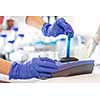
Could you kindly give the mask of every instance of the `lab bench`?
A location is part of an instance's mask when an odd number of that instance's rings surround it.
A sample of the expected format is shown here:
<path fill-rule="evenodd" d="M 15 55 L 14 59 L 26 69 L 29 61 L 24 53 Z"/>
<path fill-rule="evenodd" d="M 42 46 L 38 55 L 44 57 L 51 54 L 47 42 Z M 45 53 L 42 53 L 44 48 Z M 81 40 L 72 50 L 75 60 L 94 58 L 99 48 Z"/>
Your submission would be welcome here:
<path fill-rule="evenodd" d="M 3 80 L 0 82 L 4 82 L 5 80 L 5 82 L 20 83 L 71 83 L 69 82 L 74 83 L 87 83 L 85 82 L 93 83 L 98 82 L 96 83 L 100 82 L 100 66 L 94 66 L 94 70 L 93 70 L 92 74 L 77 75 L 75 76 L 65 77 L 51 78 L 44 80 L 37 79 L 35 78 L 24 80 L 18 80 L 20 79 L 16 80 L 9 80 L 9 77 L 7 75 L 1 74 L 0 75 L 0 80 Z"/>

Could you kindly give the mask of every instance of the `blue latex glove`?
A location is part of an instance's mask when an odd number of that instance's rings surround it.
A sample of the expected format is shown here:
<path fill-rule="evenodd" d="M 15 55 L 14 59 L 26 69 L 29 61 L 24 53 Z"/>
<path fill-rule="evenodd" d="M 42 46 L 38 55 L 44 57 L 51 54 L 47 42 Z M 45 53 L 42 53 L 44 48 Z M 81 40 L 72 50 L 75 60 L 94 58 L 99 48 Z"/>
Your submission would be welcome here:
<path fill-rule="evenodd" d="M 52 60 L 48 58 L 44 57 L 40 58 L 34 58 L 30 61 L 25 63 L 21 63 L 19 64 L 15 62 L 12 64 L 12 67 L 9 73 L 9 79 L 22 79 L 37 78 L 48 78 L 52 77 L 51 74 L 57 70 L 57 65 L 56 67 L 55 61 Z"/>
<path fill-rule="evenodd" d="M 45 36 L 51 36 L 55 37 L 61 34 L 69 35 L 67 34 L 70 33 L 71 33 L 71 39 L 73 37 L 74 33 L 74 32 L 70 24 L 67 23 L 64 18 L 61 18 L 57 19 L 53 25 L 52 25 L 48 23 L 44 23 L 43 28 L 42 26 L 42 31 Z"/>

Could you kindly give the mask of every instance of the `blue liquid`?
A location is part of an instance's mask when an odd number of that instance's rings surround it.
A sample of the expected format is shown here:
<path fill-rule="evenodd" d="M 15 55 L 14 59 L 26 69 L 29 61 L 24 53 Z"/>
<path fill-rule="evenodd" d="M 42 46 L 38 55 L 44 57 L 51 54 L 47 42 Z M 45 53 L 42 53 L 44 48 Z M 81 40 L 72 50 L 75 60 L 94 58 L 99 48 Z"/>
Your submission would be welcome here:
<path fill-rule="evenodd" d="M 71 37 L 70 33 L 68 33 L 68 37 L 67 46 L 66 45 L 67 49 L 66 53 L 68 53 L 66 55 L 68 59 L 70 56 L 70 45 Z"/>

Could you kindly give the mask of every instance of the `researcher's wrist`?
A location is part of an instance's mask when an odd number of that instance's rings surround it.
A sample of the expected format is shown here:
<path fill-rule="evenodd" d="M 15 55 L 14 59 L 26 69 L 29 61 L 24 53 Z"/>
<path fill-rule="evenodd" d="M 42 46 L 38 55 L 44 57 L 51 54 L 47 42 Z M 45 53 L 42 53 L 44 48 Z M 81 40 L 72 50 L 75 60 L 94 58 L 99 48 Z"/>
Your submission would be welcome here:
<path fill-rule="evenodd" d="M 10 81 L 13 77 L 14 78 L 15 75 L 18 76 L 15 72 L 17 72 L 14 70 L 17 70 L 17 64 L 19 63 L 13 62 L 11 66 L 11 68 L 9 72 L 9 79 Z"/>

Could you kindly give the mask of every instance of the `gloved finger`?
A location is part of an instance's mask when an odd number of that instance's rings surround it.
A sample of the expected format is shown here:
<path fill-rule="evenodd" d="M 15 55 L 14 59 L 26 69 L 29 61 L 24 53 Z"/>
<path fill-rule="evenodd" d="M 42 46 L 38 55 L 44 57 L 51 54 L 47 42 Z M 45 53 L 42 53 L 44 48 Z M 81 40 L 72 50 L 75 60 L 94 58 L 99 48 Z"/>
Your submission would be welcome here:
<path fill-rule="evenodd" d="M 64 30 L 67 30 L 68 26 L 65 22 L 66 21 L 62 18 L 61 18 L 56 21 L 56 22 L 59 27 Z"/>
<path fill-rule="evenodd" d="M 57 25 L 58 24 L 65 23 L 66 22 L 64 18 L 60 18 L 56 20 Z"/>
<path fill-rule="evenodd" d="M 46 61 L 50 62 L 55 63 L 55 61 L 49 58 L 45 57 L 40 57 L 40 60 L 45 61 Z"/>
<path fill-rule="evenodd" d="M 68 28 L 70 31 L 71 29 L 71 33 L 74 34 L 74 31 L 72 27 L 71 26 L 70 24 Z"/>
<path fill-rule="evenodd" d="M 46 61 L 39 61 L 38 65 L 41 66 L 43 66 L 49 68 L 57 69 L 57 67 L 56 63 L 54 63 Z"/>
<path fill-rule="evenodd" d="M 52 75 L 48 73 L 39 73 L 40 77 L 38 78 L 48 78 L 52 77 Z"/>
<path fill-rule="evenodd" d="M 52 73 L 57 71 L 57 69 L 49 68 L 43 66 L 39 66 L 34 68 L 39 72 Z"/>
<path fill-rule="evenodd" d="M 54 63 L 47 61 L 43 61 L 38 58 L 35 58 L 31 59 L 35 62 L 36 62 L 37 65 L 46 67 L 51 68 L 57 69 L 55 68 L 57 68 L 56 63 Z"/>
<path fill-rule="evenodd" d="M 65 32 L 69 32 L 68 31 L 72 33 L 73 31 L 72 27 L 69 25 L 65 23 L 61 23 L 59 26 L 63 28 Z"/>
<path fill-rule="evenodd" d="M 68 35 L 68 32 L 72 33 L 73 36 L 74 32 L 70 24 L 67 23 L 64 18 L 60 18 L 57 22 L 58 26 L 61 27 Z"/>
<path fill-rule="evenodd" d="M 71 36 L 71 39 L 74 35 L 73 31 L 68 28 L 67 31 L 64 32 L 67 36 L 69 32 Z"/>
<path fill-rule="evenodd" d="M 52 62 L 54 63 L 47 61 L 43 61 L 39 59 L 41 58 L 33 58 L 32 60 L 32 64 L 34 62 L 35 64 L 35 61 L 38 66 L 42 66 L 50 68 L 52 68 L 56 69 L 57 67 L 56 63 Z"/>
<path fill-rule="evenodd" d="M 40 57 L 38 58 L 32 58 L 32 60 L 37 62 L 41 61 L 45 61 L 53 63 L 55 63 L 55 61 L 49 58 L 45 57 Z"/>
<path fill-rule="evenodd" d="M 62 23 L 61 25 L 63 26 L 60 27 L 63 27 L 66 35 L 68 35 L 68 33 L 71 33 L 71 39 L 73 37 L 74 33 L 74 32 L 71 26 L 70 25 L 66 25 L 66 23 Z"/>

